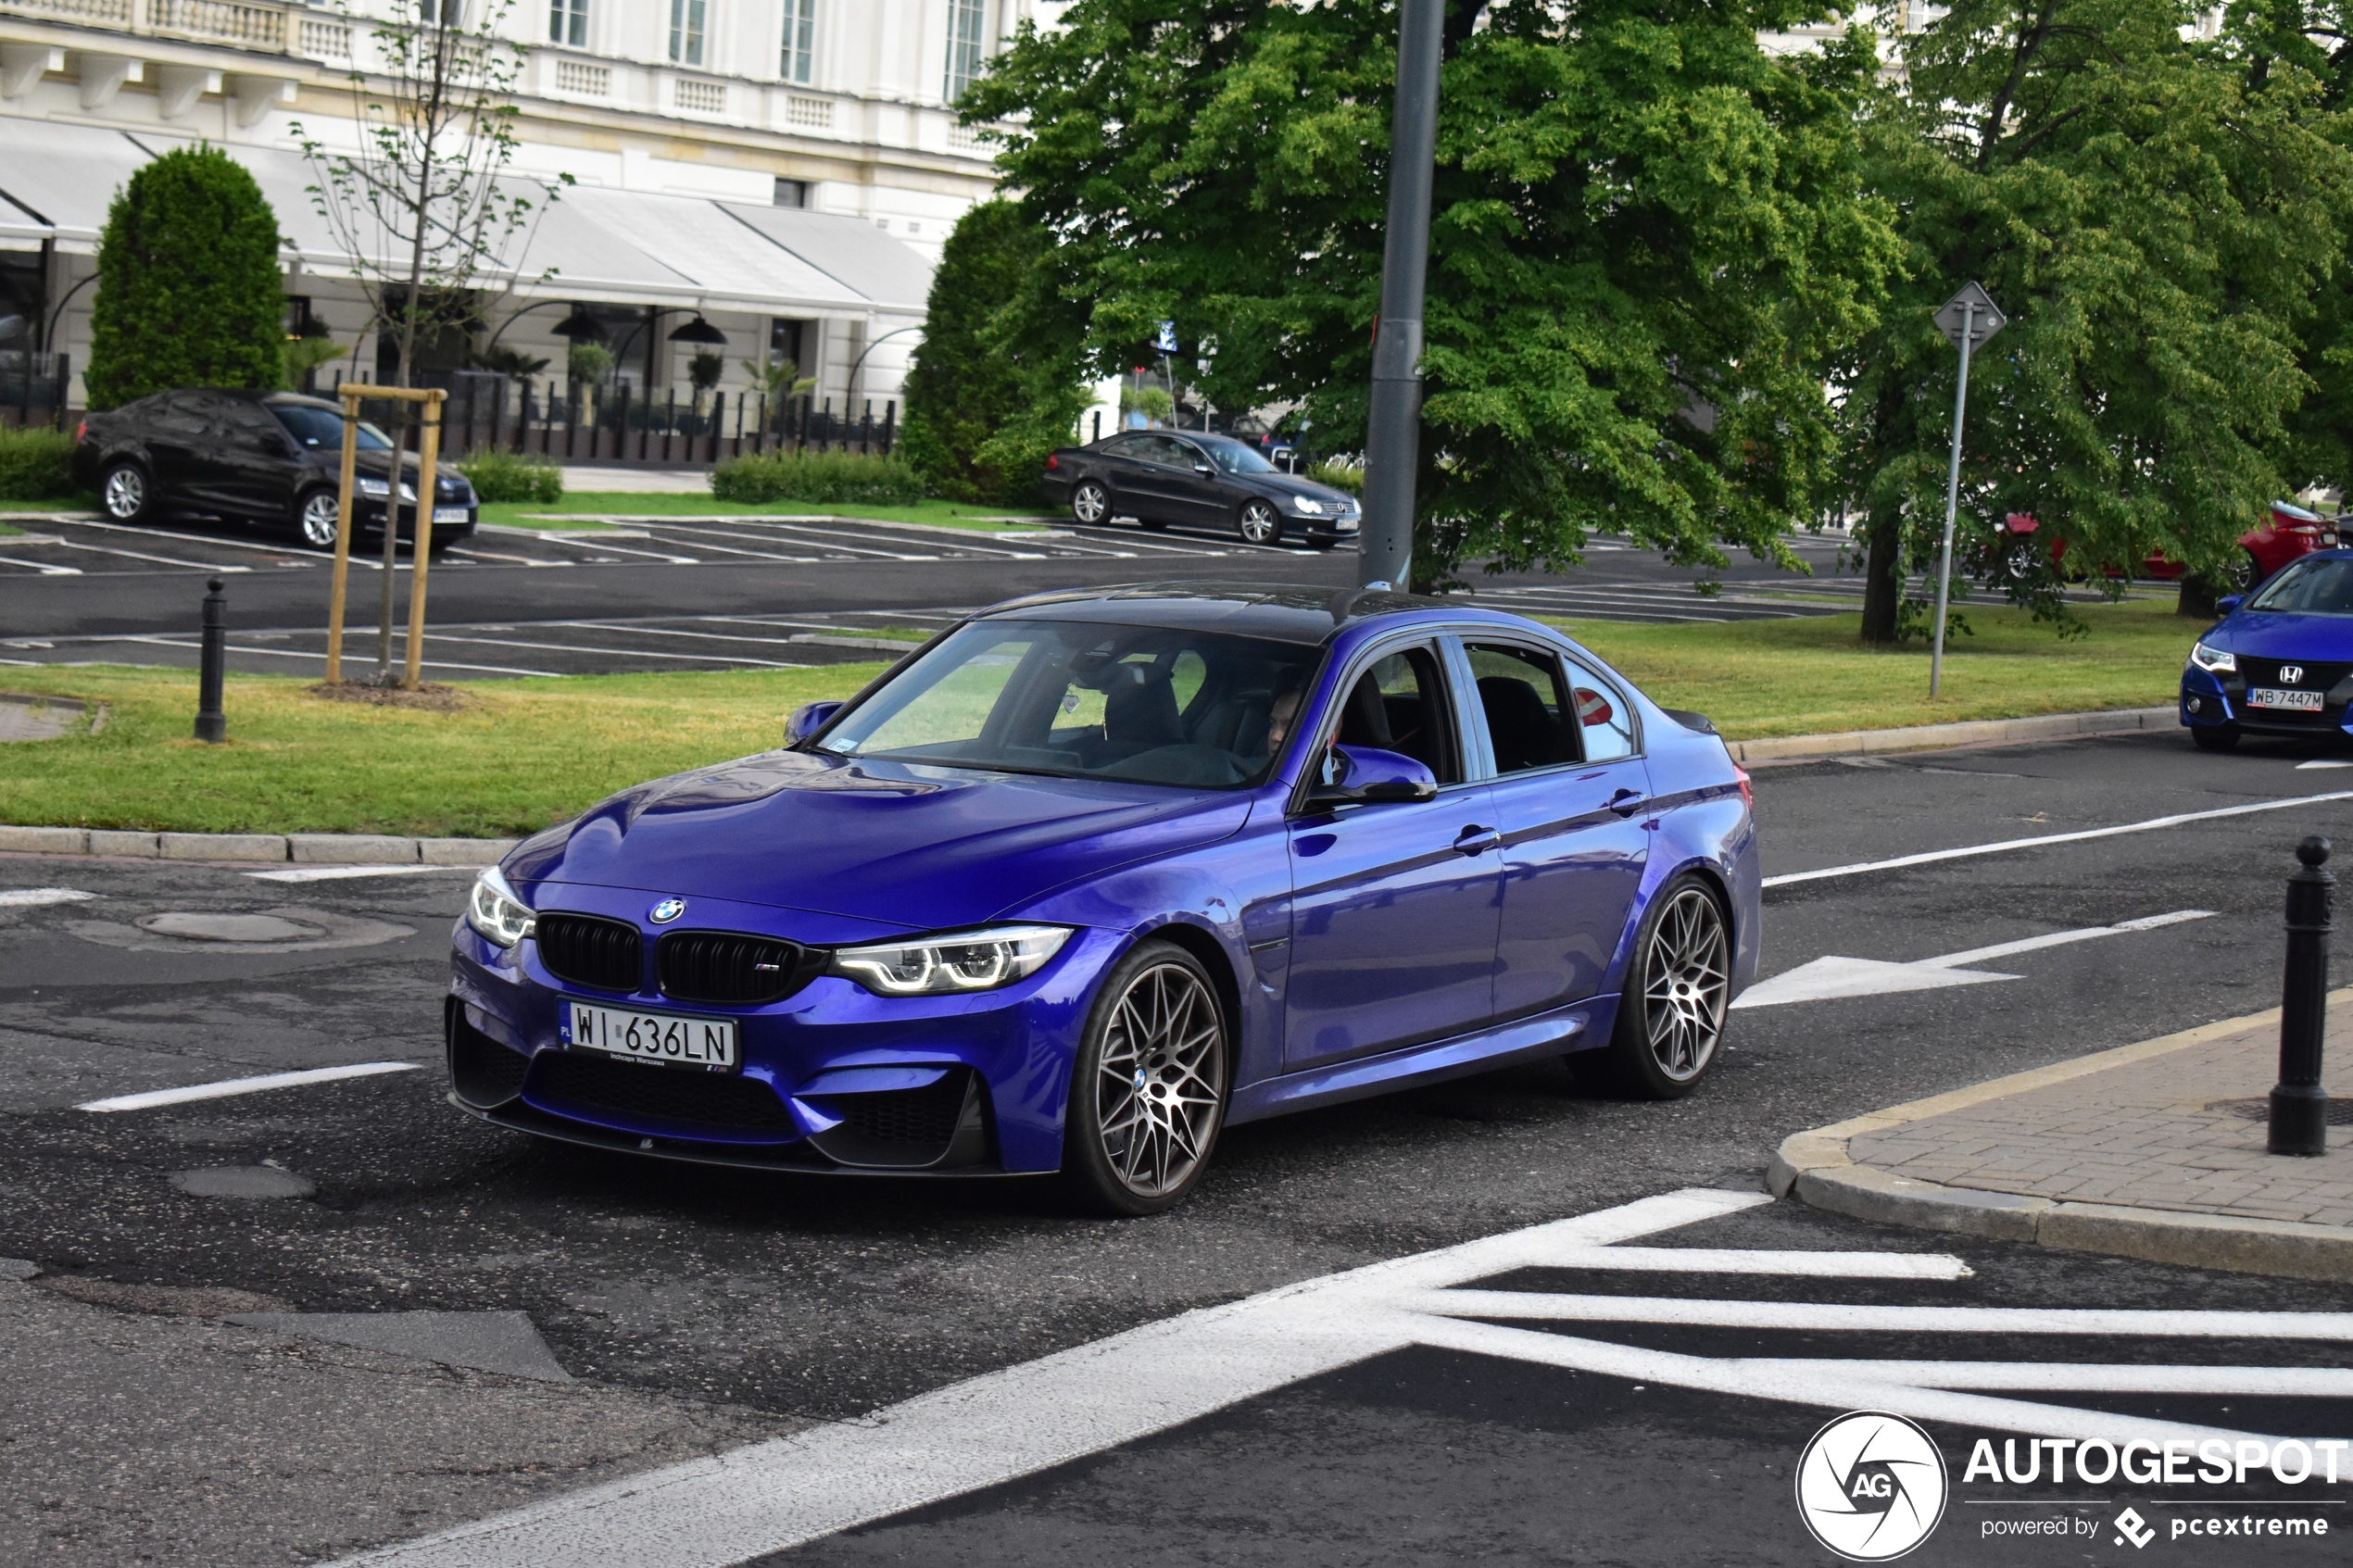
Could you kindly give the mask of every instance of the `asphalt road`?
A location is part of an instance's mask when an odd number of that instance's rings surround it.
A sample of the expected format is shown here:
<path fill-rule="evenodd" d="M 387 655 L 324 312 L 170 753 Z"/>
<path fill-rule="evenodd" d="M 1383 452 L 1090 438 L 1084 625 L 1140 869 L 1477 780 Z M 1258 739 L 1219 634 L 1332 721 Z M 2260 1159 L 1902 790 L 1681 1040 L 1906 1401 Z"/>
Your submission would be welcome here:
<path fill-rule="evenodd" d="M 1527 1068 L 1235 1130 L 1197 1198 L 1172 1215 L 1120 1224 L 1070 1220 L 1026 1183 L 899 1184 L 683 1170 L 531 1143 L 458 1115 L 429 1070 L 109 1114 L 70 1109 L 96 1098 L 296 1068 L 434 1059 L 443 940 L 464 875 L 266 883 L 232 869 L 9 857 L 0 885 L 93 895 L 0 908 L 0 1255 L 34 1261 L 44 1278 L 0 1289 L 0 1451 L 10 1467 L 0 1560 L 243 1562 L 310 1559 L 430 1530 L 675 1460 L 791 1433 L 856 1434 L 858 1419 L 932 1389 L 1278 1286 L 1692 1187 L 1755 1192 L 1770 1150 L 1788 1133 L 2020 1069 L 2259 1009 L 2277 999 L 2280 884 L 2303 834 L 2353 834 L 2353 799 L 2325 799 L 2150 831 L 1792 883 L 1767 894 L 1764 974 L 1828 956 L 1907 960 L 2156 915 L 2211 911 L 2153 929 L 2099 935 L 2002 960 L 2015 981 L 1742 1010 L 1718 1073 L 1692 1099 L 1662 1106 L 1580 1098 L 1557 1068 Z M 1545 1363 L 1504 1354 L 1407 1347 L 1319 1371 L 1044 1473 L 799 1547 L 788 1562 L 1055 1562 L 1118 1556 L 1231 1562 L 1820 1562 L 1788 1502 L 1790 1466 L 1828 1410 Z M 1756 784 L 1768 876 L 2351 790 L 2353 776 L 2283 748 L 2210 757 L 2164 734 L 1761 771 Z M 1641 1292 L 1690 1298 L 2348 1311 L 2353 1292 L 1884 1232 L 1773 1204 L 1661 1234 L 1655 1245 L 1953 1253 L 1975 1273 L 1930 1285 L 1834 1276 L 1642 1278 Z M 1697 1355 L 2343 1366 L 2342 1343 L 2059 1339 L 1989 1327 L 1972 1337 L 1677 1327 L 1646 1308 L 1600 1337 Z M 522 1313 L 571 1382 L 447 1367 L 210 1316 L 232 1311 Z M 2353 1433 L 2353 1405 L 2333 1399 L 2187 1398 L 2156 1378 L 2144 1395 L 2070 1396 L 2071 1404 L 2262 1431 Z M 272 913 L 319 934 L 266 952 L 152 934 L 137 922 L 172 911 Z M 1922 1562 L 2057 1562 L 2057 1544 L 1980 1537 L 1975 1516 L 1943 1526 Z M 201 1197 L 222 1166 L 309 1196 Z M 1540 1270 L 1504 1288 L 1592 1294 L 1638 1288 Z M 1968 1424 L 1934 1421 L 1960 1500 Z M 2067 1560 L 2111 1561 L 2106 1533 Z"/>

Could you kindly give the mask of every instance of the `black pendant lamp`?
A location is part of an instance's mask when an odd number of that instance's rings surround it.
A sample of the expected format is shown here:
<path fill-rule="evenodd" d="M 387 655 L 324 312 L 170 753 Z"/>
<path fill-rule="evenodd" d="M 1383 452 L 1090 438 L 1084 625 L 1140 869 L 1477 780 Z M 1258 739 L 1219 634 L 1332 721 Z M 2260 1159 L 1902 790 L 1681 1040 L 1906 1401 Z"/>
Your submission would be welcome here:
<path fill-rule="evenodd" d="M 709 323 L 702 314 L 698 312 L 691 320 L 673 331 L 668 339 L 673 342 L 724 346 L 728 339 L 722 331 Z"/>

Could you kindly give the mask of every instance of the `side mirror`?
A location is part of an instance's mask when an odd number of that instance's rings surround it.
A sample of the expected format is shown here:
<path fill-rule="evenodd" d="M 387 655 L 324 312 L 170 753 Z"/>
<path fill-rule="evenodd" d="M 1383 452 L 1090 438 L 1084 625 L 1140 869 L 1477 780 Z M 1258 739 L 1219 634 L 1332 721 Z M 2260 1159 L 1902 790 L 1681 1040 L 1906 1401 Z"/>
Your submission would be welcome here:
<path fill-rule="evenodd" d="M 2216 601 L 2216 608 L 2219 615 L 2225 616 L 2234 612 L 2243 604 L 2244 595 L 2231 595 L 2222 596 Z"/>
<path fill-rule="evenodd" d="M 1214 475 L 1215 470 L 1213 465 L 1204 461 L 1197 461 L 1194 465 L 1194 471 L 1201 475 Z"/>
<path fill-rule="evenodd" d="M 1436 797 L 1437 785 L 1434 774 L 1424 763 L 1400 753 L 1373 747 L 1336 745 L 1330 748 L 1335 778 L 1313 790 L 1306 803 L 1311 809 L 1328 810 L 1344 805 L 1427 801 Z"/>
<path fill-rule="evenodd" d="M 787 746 L 799 744 L 821 730 L 845 705 L 839 701 L 821 701 L 805 704 L 792 712 L 785 726 L 785 743 Z"/>

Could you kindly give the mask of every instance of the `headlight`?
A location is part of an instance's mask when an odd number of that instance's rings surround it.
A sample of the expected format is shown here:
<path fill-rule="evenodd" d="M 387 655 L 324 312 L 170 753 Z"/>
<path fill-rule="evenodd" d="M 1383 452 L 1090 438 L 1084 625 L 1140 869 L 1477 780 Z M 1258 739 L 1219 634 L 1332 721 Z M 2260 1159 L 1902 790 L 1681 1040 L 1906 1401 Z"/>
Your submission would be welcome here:
<path fill-rule="evenodd" d="M 2234 654 L 2199 643 L 2194 646 L 2190 655 L 2190 662 L 2198 668 L 2212 673 L 2236 672 Z"/>
<path fill-rule="evenodd" d="M 484 870 L 473 885 L 466 909 L 466 921 L 483 938 L 504 949 L 535 934 L 535 913 L 523 904 L 497 867 Z"/>
<path fill-rule="evenodd" d="M 357 481 L 359 495 L 372 498 L 384 498 L 390 495 L 390 485 L 385 480 L 362 477 Z"/>
<path fill-rule="evenodd" d="M 910 942 L 837 949 L 826 972 L 849 979 L 879 996 L 896 997 L 978 992 L 999 987 L 1031 974 L 1047 962 L 1071 935 L 1069 928 L 1039 925 L 1011 925 Z"/>
<path fill-rule="evenodd" d="M 1293 497 L 1292 502 L 1297 511 L 1303 515 L 1321 516 L 1326 509 L 1325 504 L 1317 500 L 1304 497 Z"/>
<path fill-rule="evenodd" d="M 404 480 L 400 487 L 400 499 L 405 502 L 414 503 L 417 498 L 413 485 Z"/>

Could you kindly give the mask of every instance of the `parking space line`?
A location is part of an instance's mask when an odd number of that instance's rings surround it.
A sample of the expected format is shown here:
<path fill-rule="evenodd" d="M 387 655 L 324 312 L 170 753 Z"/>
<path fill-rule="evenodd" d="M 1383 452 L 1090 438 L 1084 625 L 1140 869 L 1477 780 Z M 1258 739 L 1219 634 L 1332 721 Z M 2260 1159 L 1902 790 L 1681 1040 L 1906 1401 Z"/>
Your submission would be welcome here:
<path fill-rule="evenodd" d="M 609 631 L 631 635 L 683 637 L 723 642 L 784 646 L 800 639 L 790 637 L 752 637 L 693 630 L 617 623 L 568 621 L 538 623 L 573 629 Z"/>
<path fill-rule="evenodd" d="M 98 897 L 94 893 L 74 889 L 53 887 L 0 889 L 0 908 L 30 908 L 88 900 Z"/>
<path fill-rule="evenodd" d="M 612 551 L 626 555 L 639 556 L 673 564 L 700 564 L 697 558 L 680 556 L 669 552 L 638 548 L 608 542 L 613 535 L 602 533 L 576 536 L 568 536 L 551 533 L 547 536 L 547 542 L 590 551 Z M 650 534 L 633 533 L 622 536 L 652 538 Z"/>
<path fill-rule="evenodd" d="M 421 1070 L 422 1063 L 404 1061 L 385 1061 L 274 1073 L 109 1098 L 79 1104 L 73 1109 L 93 1112 L 121 1112 L 335 1081 Z"/>
<path fill-rule="evenodd" d="M 254 568 L 245 565 L 200 562 L 130 550 L 116 546 L 105 546 L 76 542 L 60 538 L 57 543 L 61 547 L 221 573 L 250 573 Z"/>
<path fill-rule="evenodd" d="M 931 560 L 938 558 L 936 555 L 915 555 L 842 544 L 830 540 L 809 541 L 813 546 L 856 557 L 898 560 Z M 665 532 L 686 535 L 699 547 L 702 539 L 707 536 L 754 540 L 759 542 L 774 543 L 779 541 L 761 541 L 759 536 L 704 527 L 674 526 Z M 737 554 L 755 554 L 745 550 L 728 550 L 728 546 L 711 546 L 708 547 Z M 796 543 L 800 542 L 789 534 L 783 536 Z"/>
<path fill-rule="evenodd" d="M 1397 1302 L 1405 1310 L 1448 1317 L 1592 1323 L 1637 1322 L 1668 1325 L 1914 1334 L 2079 1335 L 2167 1338 L 2192 1337 L 2339 1341 L 2353 1340 L 2353 1312 L 2202 1311 L 2155 1309 L 1953 1307 L 1772 1300 L 1714 1300 L 1623 1296 L 1593 1296 L 1454 1288 L 1423 1291 Z"/>
<path fill-rule="evenodd" d="M 429 629 L 428 639 L 435 641 L 611 657 L 613 649 L 469 635 L 456 630 Z M 669 653 L 653 650 L 628 650 L 628 657 L 698 662 L 712 662 L 749 665 L 764 668 L 808 668 L 806 662 L 764 660 L 734 656 Z M 405 642 L 405 633 L 396 633 L 395 642 Z M 537 671 L 514 671 L 518 673 L 556 673 Z"/>
<path fill-rule="evenodd" d="M 201 543 L 282 558 L 304 554 L 284 546 L 252 543 L 208 534 L 195 535 L 185 533 L 80 518 L 55 520 L 55 526 L 89 529 L 107 533 L 131 533 L 179 543 Z"/>
<path fill-rule="evenodd" d="M 23 567 L 43 575 L 82 575 L 81 569 L 64 566 L 18 560 L 12 558 L 0 557 L 0 565 Z M 62 543 L 62 541 L 37 541 L 41 543 Z"/>
<path fill-rule="evenodd" d="M 293 884 L 401 875 L 464 872 L 470 874 L 479 872 L 480 867 L 409 864 L 318 866 L 244 872 L 249 877 L 269 882 Z"/>
<path fill-rule="evenodd" d="M 426 669 L 461 670 L 516 676 L 562 677 L 566 672 L 459 662 L 428 655 L 423 662 Z M 324 651 L 257 647 L 245 645 L 231 645 L 230 651 L 325 661 Z M 139 635 L 103 639 L 201 651 L 201 644 L 151 635 Z M 371 635 L 371 632 L 354 630 L 347 634 L 347 641 Z M 446 633 L 429 632 L 429 640 L 447 640 Z M 405 633 L 396 633 L 395 642 L 405 642 Z M 605 650 L 572 649 L 566 651 L 600 652 Z M 346 660 L 357 656 L 346 650 Z"/>

